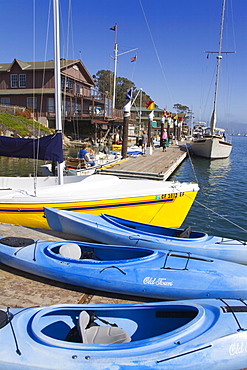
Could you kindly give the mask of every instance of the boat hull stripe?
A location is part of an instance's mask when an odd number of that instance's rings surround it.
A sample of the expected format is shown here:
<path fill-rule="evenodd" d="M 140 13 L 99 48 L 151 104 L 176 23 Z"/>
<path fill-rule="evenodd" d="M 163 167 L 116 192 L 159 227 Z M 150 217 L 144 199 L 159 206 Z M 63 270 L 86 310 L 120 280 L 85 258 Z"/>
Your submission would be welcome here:
<path fill-rule="evenodd" d="M 92 205 L 77 207 L 67 207 L 63 207 L 63 204 L 53 204 L 54 208 L 61 208 L 65 210 L 75 211 L 79 211 L 81 212 L 91 210 L 103 209 L 121 207 L 128 207 L 144 205 L 156 204 L 160 203 L 161 204 L 174 202 L 175 198 L 171 199 L 164 199 L 149 201 L 141 201 L 129 203 L 128 202 L 124 203 L 116 203 L 106 204 L 96 205 Z M 35 212 L 36 213 L 43 212 L 43 207 L 47 205 L 45 204 L 41 204 L 43 205 L 38 205 L 36 206 L 41 208 L 28 208 L 23 209 L 19 208 L 15 209 L 0 208 L 0 213 L 27 213 L 31 212 L 31 213 Z M 20 207 L 22 206 L 21 204 Z"/>

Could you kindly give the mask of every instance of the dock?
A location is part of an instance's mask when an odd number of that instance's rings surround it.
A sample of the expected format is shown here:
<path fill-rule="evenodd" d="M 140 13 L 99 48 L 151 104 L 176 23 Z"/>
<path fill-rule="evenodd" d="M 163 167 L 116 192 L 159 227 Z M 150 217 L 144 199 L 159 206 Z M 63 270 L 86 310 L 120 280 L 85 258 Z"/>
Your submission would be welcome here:
<path fill-rule="evenodd" d="M 93 290 L 58 282 L 20 271 L 10 267 L 0 264 L 0 308 L 12 307 L 20 307 L 22 308 L 34 306 L 47 306 L 57 304 L 111 304 L 123 303 L 146 302 L 158 301 L 154 299 L 121 295 Z M 20 226 L 0 223 L 0 235 L 7 237 L 17 237 L 30 238 L 36 240 L 48 240 L 52 241 L 67 240 L 77 240 L 89 242 L 89 240 L 58 232 L 46 229 L 31 228 Z"/>
<path fill-rule="evenodd" d="M 46 306 L 56 304 L 70 304 L 107 303 L 105 304 L 118 303 L 150 302 L 158 300 L 153 299 L 120 295 L 112 293 L 107 293 L 74 286 L 43 278 L 8 267 L 0 263 L 0 307 L 17 307 Z M 172 145 L 164 153 L 161 148 L 155 149 L 152 154 L 129 158 L 125 161 L 102 171 L 102 173 L 116 175 L 120 177 L 153 179 L 158 180 L 166 180 L 181 163 L 185 159 L 187 155 L 182 146 Z M 77 240 L 89 242 L 89 240 L 57 232 L 52 230 L 31 228 L 0 223 L 0 235 L 7 237 L 18 237 L 31 238 L 35 240 L 50 240 L 54 241 L 65 240 Z"/>
<path fill-rule="evenodd" d="M 107 168 L 102 169 L 98 172 L 101 174 L 115 175 L 121 178 L 131 178 L 159 180 L 167 180 L 176 169 L 183 161 L 187 156 L 187 152 L 182 145 L 172 145 L 163 152 L 163 148 L 157 148 L 153 150 L 152 154 L 144 154 L 140 156 L 130 157 L 125 161 L 118 163 Z"/>

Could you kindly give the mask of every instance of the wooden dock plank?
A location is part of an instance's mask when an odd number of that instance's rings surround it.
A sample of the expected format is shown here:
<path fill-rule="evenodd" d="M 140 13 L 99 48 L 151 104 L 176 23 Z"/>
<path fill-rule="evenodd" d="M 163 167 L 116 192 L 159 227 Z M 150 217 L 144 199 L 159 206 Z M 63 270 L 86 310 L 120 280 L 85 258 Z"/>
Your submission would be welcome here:
<path fill-rule="evenodd" d="M 111 174 L 126 178 L 133 177 L 147 178 L 161 180 L 166 180 L 174 171 L 181 162 L 186 158 L 187 154 L 182 148 L 182 146 L 176 145 L 171 145 L 164 153 L 162 148 L 158 148 L 153 151 L 151 155 L 146 154 L 138 157 L 130 157 L 129 160 L 114 165 L 109 168 L 101 170 L 100 173 L 105 174 Z"/>

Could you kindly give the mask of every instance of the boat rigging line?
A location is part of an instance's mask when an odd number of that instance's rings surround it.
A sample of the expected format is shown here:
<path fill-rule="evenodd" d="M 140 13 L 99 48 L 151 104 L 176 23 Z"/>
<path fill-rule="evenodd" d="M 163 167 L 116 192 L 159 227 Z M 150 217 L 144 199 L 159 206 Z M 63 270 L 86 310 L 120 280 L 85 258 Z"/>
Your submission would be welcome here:
<path fill-rule="evenodd" d="M 240 229 L 245 232 L 247 232 L 247 229 L 244 228 L 230 220 L 224 216 L 221 215 L 205 205 L 204 205 L 200 202 L 198 200 L 194 199 L 194 202 L 211 212 L 221 218 L 228 222 L 234 226 Z M 187 144 L 187 142 L 185 146 L 187 151 L 187 152 L 189 160 L 190 160 L 190 164 L 194 174 L 195 180 L 199 185 L 200 186 L 196 173 L 192 160 L 190 154 L 189 148 Z M 184 195 L 188 197 L 191 199 L 193 199 L 187 194 Z"/>
<path fill-rule="evenodd" d="M 192 160 L 190 154 L 189 145 L 188 147 L 187 142 L 185 146 L 186 148 L 187 154 L 190 161 L 191 168 L 192 168 L 195 179 L 196 182 L 199 183 L 196 173 Z"/>
<path fill-rule="evenodd" d="M 224 216 L 221 215 L 217 212 L 216 212 L 208 207 L 204 205 L 200 202 L 195 199 L 194 198 L 194 202 L 195 202 L 206 209 L 213 213 L 219 217 L 230 223 L 234 226 L 238 228 L 247 233 L 247 229 L 244 228 L 230 220 Z M 184 194 L 188 197 L 191 198 L 188 194 Z"/>
<path fill-rule="evenodd" d="M 165 81 L 166 85 L 171 101 L 171 102 L 173 106 L 174 99 L 173 98 L 170 90 L 168 84 L 163 67 L 161 62 L 157 48 L 153 38 L 152 34 L 147 18 L 142 4 L 142 0 L 139 0 L 139 2 L 144 18 L 150 35 L 157 59 L 160 66 L 163 77 Z"/>
<path fill-rule="evenodd" d="M 238 228 L 247 233 L 247 229 L 244 228 L 230 220 L 224 216 L 221 215 L 217 212 L 216 212 L 210 208 L 198 201 L 199 200 L 194 199 L 187 194 L 184 195 L 191 199 L 196 203 L 209 211 L 221 218 L 228 222 L 234 226 Z"/>

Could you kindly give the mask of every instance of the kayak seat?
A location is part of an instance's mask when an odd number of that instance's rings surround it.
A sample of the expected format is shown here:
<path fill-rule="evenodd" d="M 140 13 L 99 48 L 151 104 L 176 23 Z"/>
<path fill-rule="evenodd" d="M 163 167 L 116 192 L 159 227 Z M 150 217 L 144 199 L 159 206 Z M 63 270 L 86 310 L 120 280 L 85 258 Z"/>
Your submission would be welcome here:
<path fill-rule="evenodd" d="M 85 311 L 81 311 L 79 315 L 78 327 L 83 343 L 100 344 L 106 344 L 125 343 L 131 341 L 131 337 L 122 329 L 117 327 L 105 326 L 100 326 L 94 323 L 90 324 L 90 315 Z"/>
<path fill-rule="evenodd" d="M 189 226 L 187 227 L 182 231 L 176 232 L 174 233 L 174 237 L 186 238 L 190 238 L 191 231 L 191 227 Z"/>
<path fill-rule="evenodd" d="M 78 244 L 72 243 L 68 243 L 60 246 L 59 250 L 59 254 L 64 257 L 67 258 L 76 259 L 80 259 L 81 255 L 81 249 Z"/>

